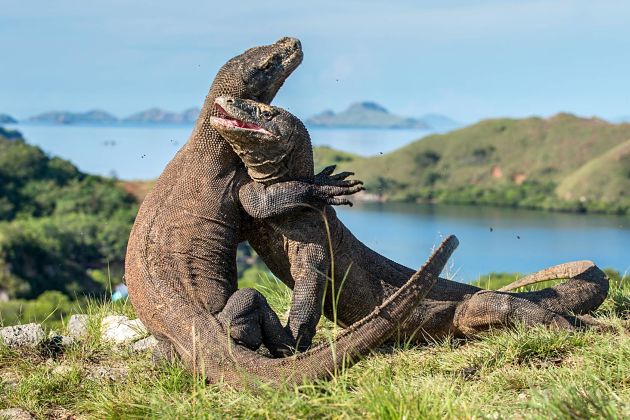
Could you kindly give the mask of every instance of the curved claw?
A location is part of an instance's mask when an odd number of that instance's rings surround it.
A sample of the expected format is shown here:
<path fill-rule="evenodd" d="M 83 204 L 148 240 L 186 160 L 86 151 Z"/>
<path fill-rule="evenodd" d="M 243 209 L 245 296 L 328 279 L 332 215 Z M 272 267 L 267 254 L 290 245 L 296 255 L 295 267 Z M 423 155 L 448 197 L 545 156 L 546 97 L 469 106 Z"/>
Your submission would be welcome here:
<path fill-rule="evenodd" d="M 321 172 L 315 175 L 315 180 L 325 179 L 329 177 L 334 171 L 336 169 L 336 165 L 330 165 L 326 167 L 321 171 Z"/>
<path fill-rule="evenodd" d="M 351 187 L 359 185 L 363 185 L 363 181 L 359 180 L 336 180 L 327 185 L 345 187 Z"/>
<path fill-rule="evenodd" d="M 316 186 L 316 188 L 321 197 L 328 197 L 346 195 L 351 195 L 363 190 L 365 188 L 360 184 L 356 184 L 354 185 L 340 186 L 334 185 L 330 185 Z"/>
<path fill-rule="evenodd" d="M 315 175 L 313 183 L 319 186 L 334 186 L 349 187 L 357 185 L 362 185 L 364 181 L 358 180 L 351 180 L 345 179 L 354 174 L 353 172 L 345 171 L 338 174 L 332 175 L 332 173 L 336 167 L 336 165 L 332 165 L 323 169 L 319 174 Z"/>
<path fill-rule="evenodd" d="M 355 174 L 354 172 L 345 171 L 331 176 L 332 179 L 337 180 L 343 180 L 346 178 Z"/>
<path fill-rule="evenodd" d="M 346 198 L 336 197 L 330 197 L 328 200 L 327 204 L 332 205 L 347 205 L 351 207 L 354 206 L 352 202 Z"/>

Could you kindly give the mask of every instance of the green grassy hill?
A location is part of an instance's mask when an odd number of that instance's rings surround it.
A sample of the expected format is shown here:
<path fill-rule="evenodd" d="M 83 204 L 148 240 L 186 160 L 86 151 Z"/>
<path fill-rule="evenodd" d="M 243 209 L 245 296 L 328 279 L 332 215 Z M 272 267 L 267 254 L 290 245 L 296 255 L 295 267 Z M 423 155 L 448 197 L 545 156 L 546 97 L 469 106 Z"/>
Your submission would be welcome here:
<path fill-rule="evenodd" d="M 560 197 L 571 199 L 586 197 L 587 198 L 596 197 L 602 201 L 611 203 L 627 201 L 630 197 L 630 139 L 593 159 L 563 179 L 558 186 L 556 190 Z"/>
<path fill-rule="evenodd" d="M 604 211 L 627 213 L 630 209 L 630 197 L 624 194 L 630 182 L 630 161 L 629 157 L 630 124 L 612 124 L 596 118 L 581 118 L 568 114 L 559 114 L 550 118 L 502 119 L 485 120 L 471 126 L 444 134 L 432 135 L 388 154 L 367 158 L 348 155 L 339 164 L 339 169 L 354 171 L 364 182 L 369 192 L 380 195 L 384 200 L 412 200 L 467 204 L 482 204 L 581 211 Z M 320 156 L 316 161 L 321 165 L 329 163 Z"/>

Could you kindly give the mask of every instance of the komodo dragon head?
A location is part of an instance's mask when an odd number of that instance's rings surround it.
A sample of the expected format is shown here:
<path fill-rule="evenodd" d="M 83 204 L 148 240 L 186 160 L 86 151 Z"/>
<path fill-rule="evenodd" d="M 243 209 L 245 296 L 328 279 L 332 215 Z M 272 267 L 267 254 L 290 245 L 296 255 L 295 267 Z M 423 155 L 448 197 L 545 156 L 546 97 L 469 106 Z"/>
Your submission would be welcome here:
<path fill-rule="evenodd" d="M 253 101 L 223 96 L 216 99 L 214 103 L 220 117 L 211 117 L 211 124 L 228 142 L 239 156 L 247 168 L 249 176 L 255 181 L 268 184 L 291 179 L 307 179 L 313 177 L 313 164 L 312 151 L 309 134 L 302 122 L 295 116 L 283 109 Z"/>
<path fill-rule="evenodd" d="M 254 47 L 231 59 L 220 69 L 213 84 L 209 98 L 227 94 L 239 97 L 246 97 L 266 103 L 270 103 L 286 79 L 302 62 L 303 54 L 300 42 L 297 38 L 284 37 L 273 44 Z M 238 76 L 241 80 L 237 80 Z"/>

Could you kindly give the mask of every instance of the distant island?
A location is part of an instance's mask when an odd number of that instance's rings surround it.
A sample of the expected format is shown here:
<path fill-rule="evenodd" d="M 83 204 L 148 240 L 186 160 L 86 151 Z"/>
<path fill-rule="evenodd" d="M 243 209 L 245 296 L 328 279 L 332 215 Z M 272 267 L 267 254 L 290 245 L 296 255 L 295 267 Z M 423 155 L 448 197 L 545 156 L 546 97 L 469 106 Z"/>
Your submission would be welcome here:
<path fill-rule="evenodd" d="M 113 115 L 101 110 L 92 110 L 83 113 L 79 113 L 64 111 L 54 111 L 48 112 L 31 117 L 26 120 L 29 122 L 45 123 L 56 124 L 69 124 L 92 123 L 102 123 L 106 124 L 118 122 L 118 119 Z"/>
<path fill-rule="evenodd" d="M 7 114 L 1 114 L 0 112 L 0 124 L 13 124 L 17 123 L 17 120 L 9 115 Z"/>
<path fill-rule="evenodd" d="M 200 108 L 191 108 L 179 113 L 167 111 L 159 108 L 151 108 L 144 111 L 136 113 L 121 119 L 103 110 L 93 110 L 85 112 L 52 111 L 36 115 L 29 118 L 25 121 L 35 123 L 58 124 L 108 124 L 131 123 L 164 124 L 191 124 L 195 122 L 200 112 Z"/>
<path fill-rule="evenodd" d="M 153 108 L 134 114 L 123 119 L 124 122 L 145 123 L 159 123 L 180 124 L 184 123 L 191 124 L 195 122 L 200 112 L 200 108 L 191 108 L 186 110 L 181 113 L 178 113 L 166 111 L 159 108 Z"/>
<path fill-rule="evenodd" d="M 331 110 L 324 111 L 306 120 L 306 123 L 311 126 L 333 128 L 376 128 L 399 129 L 433 129 L 442 131 L 459 127 L 458 123 L 445 116 L 434 114 L 429 114 L 419 118 L 405 117 L 390 113 L 386 108 L 374 102 L 365 101 L 352 104 L 344 111 L 336 113 Z"/>
<path fill-rule="evenodd" d="M 306 119 L 306 124 L 310 126 L 332 128 L 368 128 L 391 129 L 423 129 L 444 132 L 461 127 L 461 124 L 443 115 L 435 114 L 427 114 L 418 118 L 400 116 L 389 112 L 386 108 L 374 102 L 365 101 L 352 104 L 345 110 L 338 113 L 328 110 Z M 51 111 L 32 116 L 21 121 L 27 123 L 62 125 L 77 125 L 158 124 L 177 124 L 190 125 L 194 124 L 200 113 L 200 109 L 196 106 L 180 112 L 174 112 L 154 107 L 120 118 L 102 109 L 96 109 L 85 112 L 57 111 Z M 17 120 L 6 114 L 0 114 L 0 124 L 16 124 Z"/>

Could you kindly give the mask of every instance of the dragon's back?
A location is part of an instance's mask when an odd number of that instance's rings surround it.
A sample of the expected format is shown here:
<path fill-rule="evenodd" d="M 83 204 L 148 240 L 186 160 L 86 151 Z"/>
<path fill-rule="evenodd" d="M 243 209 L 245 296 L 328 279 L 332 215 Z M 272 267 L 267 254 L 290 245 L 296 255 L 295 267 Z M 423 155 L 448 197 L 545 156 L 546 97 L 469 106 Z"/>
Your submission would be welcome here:
<path fill-rule="evenodd" d="M 238 239 L 237 232 L 240 214 L 232 193 L 235 171 L 218 173 L 208 166 L 193 148 L 185 146 L 168 165 L 141 206 L 129 239 L 126 261 L 126 280 L 134 306 L 139 312 L 156 310 L 141 301 L 150 299 L 150 295 L 168 294 L 175 291 L 211 312 L 219 312 L 237 287 L 235 258 Z"/>

